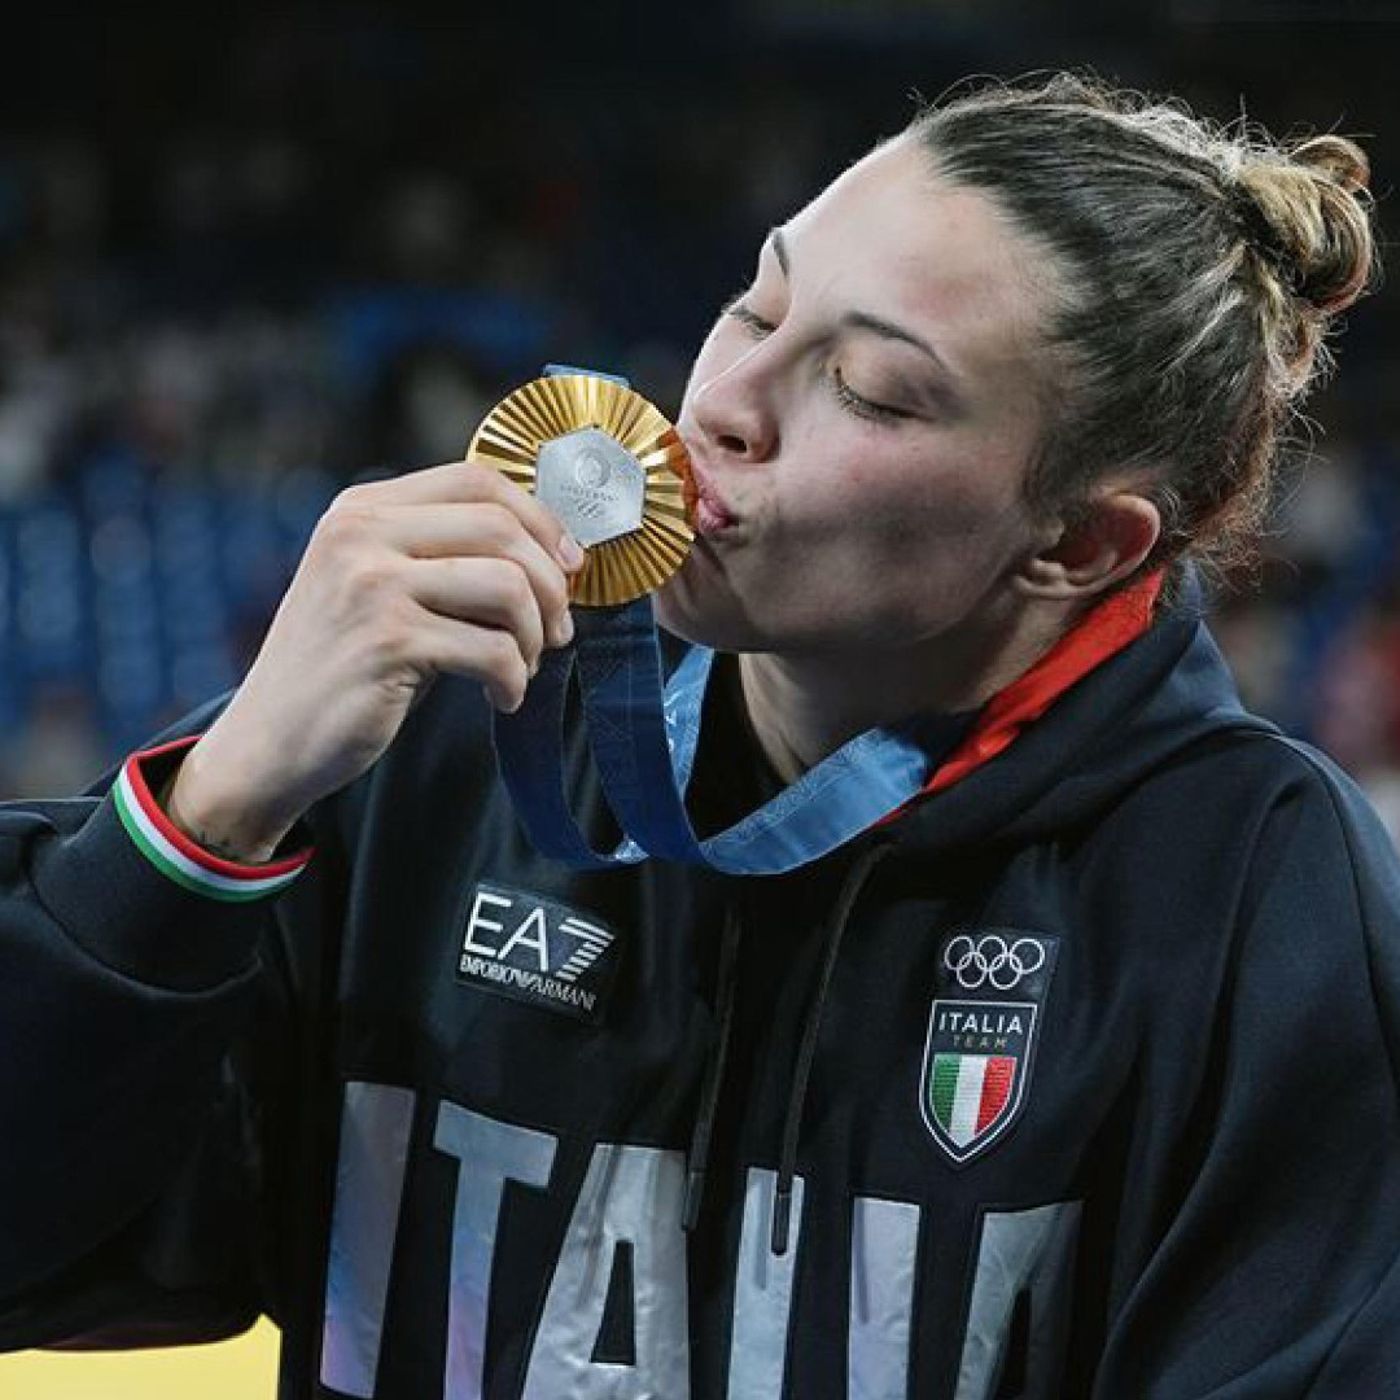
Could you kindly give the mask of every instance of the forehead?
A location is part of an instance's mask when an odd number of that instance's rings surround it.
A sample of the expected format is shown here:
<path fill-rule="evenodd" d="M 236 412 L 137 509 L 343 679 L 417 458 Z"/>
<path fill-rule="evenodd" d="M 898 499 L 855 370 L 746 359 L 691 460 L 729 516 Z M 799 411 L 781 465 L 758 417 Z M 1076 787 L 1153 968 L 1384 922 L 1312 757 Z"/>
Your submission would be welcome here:
<path fill-rule="evenodd" d="M 989 195 L 938 177 L 928 155 L 906 136 L 882 146 L 848 169 L 789 222 L 784 231 L 792 262 L 794 283 L 927 334 L 955 370 L 977 371 L 1013 362 L 1022 369 L 1033 357 L 1048 308 L 1054 270 L 1046 253 L 1011 224 Z"/>

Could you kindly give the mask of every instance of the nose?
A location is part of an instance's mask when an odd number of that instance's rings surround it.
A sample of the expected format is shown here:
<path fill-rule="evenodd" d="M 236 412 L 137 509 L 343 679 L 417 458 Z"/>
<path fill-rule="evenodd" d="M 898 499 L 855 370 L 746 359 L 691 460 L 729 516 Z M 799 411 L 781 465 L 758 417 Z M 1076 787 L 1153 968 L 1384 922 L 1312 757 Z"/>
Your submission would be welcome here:
<path fill-rule="evenodd" d="M 779 440 L 776 417 L 761 384 L 744 372 L 745 366 L 741 363 L 720 374 L 702 386 L 692 398 L 691 416 L 703 439 L 716 455 L 723 455 L 739 461 L 762 462 L 776 454 Z"/>

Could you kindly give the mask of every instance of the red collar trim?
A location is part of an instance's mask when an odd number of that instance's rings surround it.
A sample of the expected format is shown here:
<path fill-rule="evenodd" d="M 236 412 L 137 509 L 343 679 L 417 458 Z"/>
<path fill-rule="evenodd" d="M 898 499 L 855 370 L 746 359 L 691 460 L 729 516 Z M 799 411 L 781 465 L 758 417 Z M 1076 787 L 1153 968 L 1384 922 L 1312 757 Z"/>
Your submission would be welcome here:
<path fill-rule="evenodd" d="M 1147 630 L 1163 583 L 1163 571 L 1156 571 L 1097 605 L 1031 668 L 989 700 L 971 731 L 928 780 L 919 797 L 941 792 L 1007 749 L 1025 728 L 1041 716 L 1068 689 Z M 909 808 L 907 803 L 884 819 L 886 823 Z"/>

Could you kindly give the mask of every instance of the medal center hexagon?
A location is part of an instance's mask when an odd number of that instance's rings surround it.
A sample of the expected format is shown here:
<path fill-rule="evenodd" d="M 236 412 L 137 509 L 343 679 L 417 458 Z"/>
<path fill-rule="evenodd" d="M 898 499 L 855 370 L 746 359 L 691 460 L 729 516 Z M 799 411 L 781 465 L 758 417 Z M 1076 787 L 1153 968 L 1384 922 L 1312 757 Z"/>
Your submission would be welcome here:
<path fill-rule="evenodd" d="M 608 434 L 596 428 L 583 428 L 547 441 L 539 449 L 536 466 L 536 495 L 559 516 L 579 544 L 588 547 L 631 533 L 642 526 L 645 498 L 645 470 L 637 459 Z"/>

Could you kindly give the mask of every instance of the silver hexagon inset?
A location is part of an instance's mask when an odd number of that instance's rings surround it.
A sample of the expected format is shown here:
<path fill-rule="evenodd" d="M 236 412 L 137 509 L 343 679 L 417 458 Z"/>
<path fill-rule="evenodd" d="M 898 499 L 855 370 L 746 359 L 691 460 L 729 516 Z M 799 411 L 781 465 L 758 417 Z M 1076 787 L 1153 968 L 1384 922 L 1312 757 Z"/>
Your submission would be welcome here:
<path fill-rule="evenodd" d="M 544 442 L 537 455 L 535 491 L 538 497 L 558 515 L 579 544 L 589 547 L 635 531 L 642 526 L 645 495 L 645 471 L 637 459 L 608 434 L 596 428 L 584 428 Z"/>

